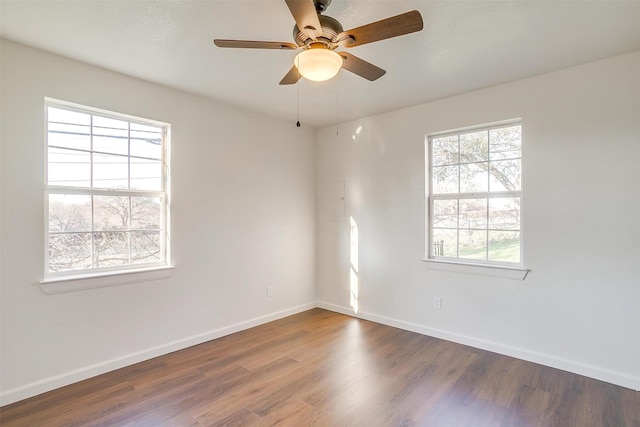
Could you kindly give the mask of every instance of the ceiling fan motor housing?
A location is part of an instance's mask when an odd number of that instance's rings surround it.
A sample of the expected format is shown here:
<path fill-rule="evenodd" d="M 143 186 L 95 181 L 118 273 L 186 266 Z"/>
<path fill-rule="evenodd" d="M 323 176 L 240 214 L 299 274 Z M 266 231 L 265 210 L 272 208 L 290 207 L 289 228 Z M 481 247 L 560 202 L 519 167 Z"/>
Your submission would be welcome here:
<path fill-rule="evenodd" d="M 299 29 L 297 25 L 293 28 L 293 36 L 295 41 L 299 46 L 304 48 L 316 43 L 323 43 L 327 48 L 332 50 L 339 46 L 334 42 L 339 34 L 343 32 L 343 28 L 339 21 L 329 16 L 322 15 L 318 15 L 322 31 L 322 35 L 314 40 Z M 331 0 L 324 0 L 328 4 Z"/>

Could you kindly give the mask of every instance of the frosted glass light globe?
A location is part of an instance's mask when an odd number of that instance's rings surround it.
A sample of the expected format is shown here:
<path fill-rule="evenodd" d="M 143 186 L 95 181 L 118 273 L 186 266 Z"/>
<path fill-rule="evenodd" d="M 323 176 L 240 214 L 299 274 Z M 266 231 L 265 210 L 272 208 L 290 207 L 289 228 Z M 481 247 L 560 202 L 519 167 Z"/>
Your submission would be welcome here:
<path fill-rule="evenodd" d="M 304 78 L 314 81 L 325 81 L 330 79 L 336 75 L 342 66 L 343 60 L 341 56 L 332 50 L 321 48 L 312 48 L 303 51 L 295 57 L 294 64 Z"/>

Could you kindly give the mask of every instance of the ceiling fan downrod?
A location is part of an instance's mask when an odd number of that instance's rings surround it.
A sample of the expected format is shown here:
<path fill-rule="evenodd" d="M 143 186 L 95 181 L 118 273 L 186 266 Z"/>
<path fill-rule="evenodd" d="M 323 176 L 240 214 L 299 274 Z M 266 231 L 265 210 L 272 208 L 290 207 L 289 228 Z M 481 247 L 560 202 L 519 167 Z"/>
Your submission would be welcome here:
<path fill-rule="evenodd" d="M 331 0 L 314 0 L 314 4 L 316 12 L 320 14 L 326 10 L 329 6 L 331 4 Z"/>

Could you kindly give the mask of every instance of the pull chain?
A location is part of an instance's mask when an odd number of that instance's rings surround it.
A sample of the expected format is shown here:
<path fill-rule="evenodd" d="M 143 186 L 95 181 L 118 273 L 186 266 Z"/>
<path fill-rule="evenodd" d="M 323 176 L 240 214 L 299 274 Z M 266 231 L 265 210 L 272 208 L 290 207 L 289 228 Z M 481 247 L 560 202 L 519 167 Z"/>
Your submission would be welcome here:
<path fill-rule="evenodd" d="M 297 88 L 297 118 L 296 127 L 301 127 L 300 120 L 300 71 L 299 67 L 300 63 L 296 68 L 298 73 L 298 79 L 296 84 Z"/>

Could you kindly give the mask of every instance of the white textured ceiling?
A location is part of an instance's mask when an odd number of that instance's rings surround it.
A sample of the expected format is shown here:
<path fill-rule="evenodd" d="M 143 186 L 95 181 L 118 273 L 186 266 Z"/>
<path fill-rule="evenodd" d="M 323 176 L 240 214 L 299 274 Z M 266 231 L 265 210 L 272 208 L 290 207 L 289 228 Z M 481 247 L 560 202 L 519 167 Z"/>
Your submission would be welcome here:
<path fill-rule="evenodd" d="M 250 110 L 290 120 L 294 124 L 297 118 L 299 91 L 300 121 L 307 126 L 318 127 L 418 104 L 432 100 L 640 49 L 640 1 L 526 1 L 334 0 L 325 14 L 337 19 L 348 29 L 415 9 L 423 15 L 424 28 L 421 32 L 352 48 L 348 51 L 388 71 L 373 83 L 343 70 L 331 81 L 320 83 L 302 81 L 300 85 L 282 86 L 277 84 L 291 67 L 296 51 L 225 49 L 214 47 L 212 40 L 218 38 L 291 42 L 294 21 L 283 0 L 228 0 L 190 1 L 88 0 L 84 1 L 0 0 L 0 33 L 2 37 L 126 74 L 180 89 Z"/>

